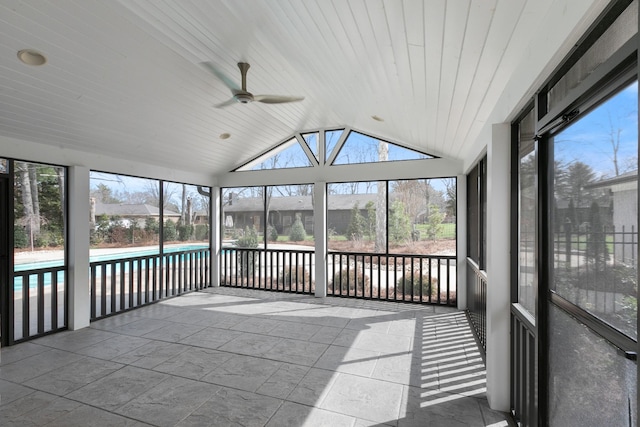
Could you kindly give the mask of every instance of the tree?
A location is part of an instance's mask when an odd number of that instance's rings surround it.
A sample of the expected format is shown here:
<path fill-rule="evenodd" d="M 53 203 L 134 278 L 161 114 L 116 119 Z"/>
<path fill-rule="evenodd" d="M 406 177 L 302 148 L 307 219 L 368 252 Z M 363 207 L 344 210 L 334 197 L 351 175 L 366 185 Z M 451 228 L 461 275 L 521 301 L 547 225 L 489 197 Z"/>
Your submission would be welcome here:
<path fill-rule="evenodd" d="M 360 212 L 359 205 L 357 201 L 353 207 L 351 211 L 350 221 L 347 227 L 346 232 L 348 240 L 353 241 L 361 240 L 364 235 L 365 229 L 365 222 L 364 218 Z"/>
<path fill-rule="evenodd" d="M 289 240 L 294 242 L 303 241 L 306 239 L 306 233 L 302 222 L 299 214 L 296 214 L 296 219 L 293 224 L 290 231 Z"/>
<path fill-rule="evenodd" d="M 586 255 L 587 259 L 592 262 L 596 271 L 602 271 L 609 256 L 606 241 L 606 236 L 600 214 L 600 208 L 597 202 L 593 201 L 589 210 L 589 234 L 587 242 Z"/>
<path fill-rule="evenodd" d="M 411 221 L 407 214 L 404 206 L 402 202 L 396 199 L 391 205 L 389 212 L 389 239 L 394 242 L 398 242 L 409 239 L 411 235 Z"/>
<path fill-rule="evenodd" d="M 437 236 L 441 234 L 443 230 L 443 226 L 442 224 L 446 214 L 440 212 L 438 206 L 432 205 L 430 208 L 430 214 L 428 218 L 427 230 L 427 237 L 435 241 L 437 238 Z"/>
<path fill-rule="evenodd" d="M 377 185 L 376 210 L 376 234 L 374 251 L 379 253 L 387 251 L 387 244 L 386 240 L 387 234 L 387 187 L 386 182 L 380 180 Z M 387 142 L 379 140 L 378 145 L 378 161 L 387 161 L 389 148 Z"/>

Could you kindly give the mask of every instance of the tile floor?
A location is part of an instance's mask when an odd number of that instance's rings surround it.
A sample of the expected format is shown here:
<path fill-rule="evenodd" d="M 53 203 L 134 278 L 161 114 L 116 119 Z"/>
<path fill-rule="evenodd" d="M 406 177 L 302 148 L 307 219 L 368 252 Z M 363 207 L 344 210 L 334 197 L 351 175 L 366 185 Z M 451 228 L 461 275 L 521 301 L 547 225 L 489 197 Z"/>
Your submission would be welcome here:
<path fill-rule="evenodd" d="M 448 308 L 306 296 L 224 288 L 189 294 L 95 322 L 89 328 L 56 334 L 0 350 L 0 425 L 5 426 L 304 426 L 509 426 L 506 415 L 489 409 L 485 396 L 485 373 L 482 360 L 464 313 Z"/>

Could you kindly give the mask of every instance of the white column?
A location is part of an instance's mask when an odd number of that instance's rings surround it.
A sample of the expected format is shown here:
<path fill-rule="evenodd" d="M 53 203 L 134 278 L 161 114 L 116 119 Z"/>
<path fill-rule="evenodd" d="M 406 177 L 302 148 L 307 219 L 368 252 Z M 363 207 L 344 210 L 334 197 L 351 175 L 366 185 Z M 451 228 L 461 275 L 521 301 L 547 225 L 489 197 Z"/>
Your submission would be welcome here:
<path fill-rule="evenodd" d="M 325 297 L 327 285 L 326 272 L 327 248 L 327 207 L 326 182 L 314 182 L 314 229 L 315 251 L 315 297 Z"/>
<path fill-rule="evenodd" d="M 68 257 L 69 261 L 67 278 L 69 302 L 68 311 L 68 329 L 75 330 L 89 326 L 90 320 L 90 295 L 89 272 L 90 226 L 89 222 L 90 200 L 90 187 L 89 168 L 82 166 L 73 166 L 68 168 L 68 204 L 69 208 L 68 217 Z"/>
<path fill-rule="evenodd" d="M 510 406 L 509 388 L 510 374 L 509 345 L 510 323 L 510 255 L 509 251 L 510 231 L 510 124 L 493 124 L 492 131 L 492 139 L 488 146 L 487 155 L 487 177 L 488 181 L 487 204 L 487 242 L 486 269 L 488 278 L 486 311 L 487 319 L 486 367 L 487 389 L 487 396 L 490 407 L 495 410 L 508 411 Z"/>
<path fill-rule="evenodd" d="M 211 192 L 210 203 L 212 204 L 210 224 L 211 224 L 211 247 L 210 274 L 210 283 L 212 287 L 220 287 L 220 259 L 221 227 L 221 214 L 220 210 L 221 204 L 221 191 L 220 187 L 212 187 Z"/>
<path fill-rule="evenodd" d="M 467 308 L 467 264 L 466 260 L 467 256 L 467 182 L 466 175 L 457 175 L 457 194 L 456 198 L 457 202 L 456 211 L 457 247 L 456 274 L 456 285 L 457 305 L 458 309 L 463 310 Z"/>

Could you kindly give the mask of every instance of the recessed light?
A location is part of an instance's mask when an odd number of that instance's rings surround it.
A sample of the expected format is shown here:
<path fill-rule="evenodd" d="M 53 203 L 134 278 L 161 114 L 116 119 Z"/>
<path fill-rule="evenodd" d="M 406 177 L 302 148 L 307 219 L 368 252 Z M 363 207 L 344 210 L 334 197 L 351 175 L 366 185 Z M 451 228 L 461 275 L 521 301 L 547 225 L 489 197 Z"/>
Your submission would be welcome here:
<path fill-rule="evenodd" d="M 378 122 L 382 122 L 385 120 L 379 116 L 375 115 L 374 115 L 370 117 L 373 118 L 371 119 L 378 121 Z"/>
<path fill-rule="evenodd" d="M 38 51 L 31 49 L 20 50 L 17 54 L 18 58 L 24 63 L 28 65 L 35 66 L 39 66 L 45 64 L 47 61 L 46 57 Z"/>
<path fill-rule="evenodd" d="M 230 138 L 231 134 L 226 132 L 221 134 L 220 133 L 219 138 L 225 140 L 223 139 L 227 139 Z"/>

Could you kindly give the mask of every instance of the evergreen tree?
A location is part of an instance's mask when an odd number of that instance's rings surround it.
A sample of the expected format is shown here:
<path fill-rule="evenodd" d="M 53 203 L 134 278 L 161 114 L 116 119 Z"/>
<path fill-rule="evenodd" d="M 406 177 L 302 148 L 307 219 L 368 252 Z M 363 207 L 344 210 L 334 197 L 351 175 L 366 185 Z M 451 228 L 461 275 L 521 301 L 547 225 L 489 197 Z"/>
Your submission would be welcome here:
<path fill-rule="evenodd" d="M 302 222 L 299 215 L 296 215 L 296 219 L 292 226 L 290 231 L 289 240 L 294 242 L 303 241 L 306 239 L 306 233 Z"/>
<path fill-rule="evenodd" d="M 365 220 L 361 213 L 357 201 L 353 207 L 351 211 L 351 215 L 349 224 L 346 231 L 348 241 L 349 240 L 360 240 L 364 236 L 365 228 Z"/>

